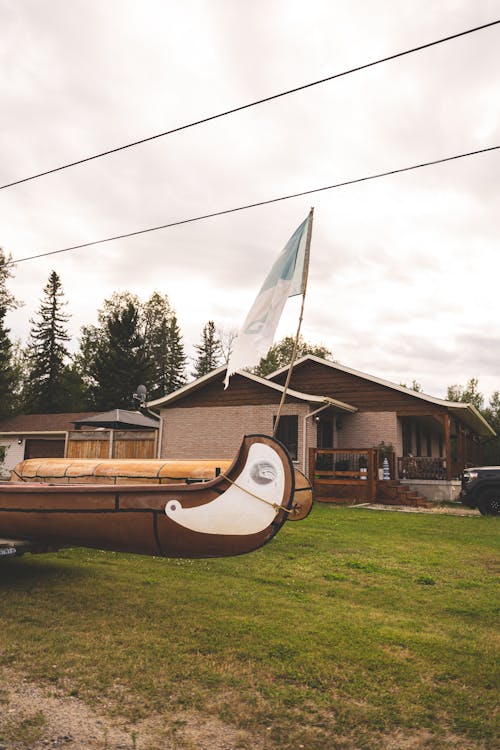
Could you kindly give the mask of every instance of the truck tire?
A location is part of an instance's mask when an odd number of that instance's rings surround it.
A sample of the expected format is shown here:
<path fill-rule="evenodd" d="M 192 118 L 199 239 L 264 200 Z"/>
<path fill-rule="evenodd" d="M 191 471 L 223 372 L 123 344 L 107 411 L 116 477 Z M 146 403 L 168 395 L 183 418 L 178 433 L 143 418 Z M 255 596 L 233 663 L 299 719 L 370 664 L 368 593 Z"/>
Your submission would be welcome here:
<path fill-rule="evenodd" d="M 500 509 L 500 486 L 497 488 L 492 488 L 484 490 L 479 497 L 478 507 L 482 515 L 499 515 Z"/>

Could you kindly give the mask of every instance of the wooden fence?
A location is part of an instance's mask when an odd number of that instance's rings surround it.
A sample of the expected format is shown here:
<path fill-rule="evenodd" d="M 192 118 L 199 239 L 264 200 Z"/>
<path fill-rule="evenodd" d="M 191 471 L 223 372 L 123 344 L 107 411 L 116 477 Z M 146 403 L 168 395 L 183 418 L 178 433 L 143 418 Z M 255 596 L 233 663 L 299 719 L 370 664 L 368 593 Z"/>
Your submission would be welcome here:
<path fill-rule="evenodd" d="M 73 431 L 69 433 L 65 457 L 74 459 L 78 458 L 87 459 L 106 459 L 110 458 L 121 459 L 151 459 L 156 458 L 157 448 L 157 430 L 110 430 L 85 430 Z"/>

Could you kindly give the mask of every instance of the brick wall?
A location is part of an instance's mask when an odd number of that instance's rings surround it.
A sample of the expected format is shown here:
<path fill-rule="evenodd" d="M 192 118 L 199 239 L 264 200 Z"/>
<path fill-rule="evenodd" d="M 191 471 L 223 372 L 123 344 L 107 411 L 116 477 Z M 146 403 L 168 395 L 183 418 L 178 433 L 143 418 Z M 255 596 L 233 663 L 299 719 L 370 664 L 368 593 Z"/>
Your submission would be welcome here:
<path fill-rule="evenodd" d="M 350 415 L 342 416 L 342 428 L 336 430 L 335 448 L 369 448 L 377 446 L 381 441 L 392 444 L 397 454 L 400 441 L 397 416 L 394 412 L 363 412 Z"/>
<path fill-rule="evenodd" d="M 233 459 L 244 434 L 260 433 L 272 435 L 273 419 L 277 412 L 277 405 L 250 405 L 246 406 L 172 408 L 161 410 L 163 429 L 160 457 L 168 459 Z M 397 416 L 394 412 L 366 412 L 350 415 L 339 415 L 343 426 L 335 431 L 335 448 L 363 448 L 374 447 L 382 441 L 393 444 L 397 455 L 401 455 Z M 303 469 L 304 452 L 303 433 L 305 415 L 311 411 L 310 404 L 284 404 L 282 414 L 298 415 L 298 468 Z M 306 474 L 309 447 L 317 447 L 317 425 L 310 416 L 305 422 L 307 446 L 306 459 Z"/>
<path fill-rule="evenodd" d="M 160 457 L 168 459 L 233 459 L 244 435 L 256 433 L 272 435 L 273 427 L 273 418 L 277 412 L 277 405 L 250 405 L 246 406 L 171 408 L 162 410 L 163 430 Z M 283 405 L 282 415 L 298 415 L 298 443 L 299 447 L 298 466 L 302 466 L 303 448 L 303 418 L 309 411 L 309 404 L 292 403 Z"/>

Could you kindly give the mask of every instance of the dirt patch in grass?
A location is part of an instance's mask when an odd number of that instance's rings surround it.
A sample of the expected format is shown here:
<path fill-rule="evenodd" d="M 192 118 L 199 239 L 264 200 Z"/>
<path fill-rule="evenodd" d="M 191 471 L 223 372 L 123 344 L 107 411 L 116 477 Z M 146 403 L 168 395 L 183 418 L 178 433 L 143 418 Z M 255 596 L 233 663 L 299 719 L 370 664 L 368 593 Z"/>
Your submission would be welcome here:
<path fill-rule="evenodd" d="M 3 686 L 0 695 L 0 750 L 46 750 L 50 748 L 66 748 L 70 750 L 267 750 L 276 747 L 266 736 L 270 727 L 263 727 L 261 734 L 238 729 L 212 716 L 203 715 L 192 710 L 178 712 L 174 715 L 155 715 L 135 724 L 117 721 L 91 708 L 76 696 L 66 696 L 51 689 L 36 686 L 10 669 L 2 669 L 1 675 Z M 408 732 L 375 733 L 361 741 L 339 736 L 326 740 L 329 750 L 366 750 L 370 748 L 381 750 L 442 750 L 487 750 L 488 744 L 478 743 L 453 735 L 435 735 L 425 729 Z M 297 750 L 308 750 L 307 744 L 297 744 Z M 313 748 L 322 746 L 313 741 Z"/>
<path fill-rule="evenodd" d="M 265 750 L 265 739 L 235 728 L 214 717 L 204 716 L 192 710 L 178 712 L 174 715 L 155 715 L 133 725 L 115 720 L 106 715 L 91 708 L 77 697 L 63 695 L 57 691 L 36 686 L 10 669 L 2 669 L 1 678 L 3 686 L 0 698 L 0 750 L 46 750 L 50 748 L 66 748 L 70 750 L 201 750 L 241 750 L 247 749 Z"/>
<path fill-rule="evenodd" d="M 459 505 L 456 506 L 448 505 L 433 504 L 428 507 L 416 507 L 401 505 L 388 505 L 373 503 L 364 503 L 352 507 L 373 510 L 381 510 L 411 513 L 432 514 L 437 514 L 457 516 L 482 518 L 478 510 Z"/>
<path fill-rule="evenodd" d="M 409 735 L 403 732 L 397 732 L 387 735 L 384 740 L 383 750 L 486 750 L 487 746 L 482 743 L 478 744 L 471 744 L 469 740 L 464 742 L 463 738 L 451 734 L 437 737 L 427 730 L 421 730 Z"/>

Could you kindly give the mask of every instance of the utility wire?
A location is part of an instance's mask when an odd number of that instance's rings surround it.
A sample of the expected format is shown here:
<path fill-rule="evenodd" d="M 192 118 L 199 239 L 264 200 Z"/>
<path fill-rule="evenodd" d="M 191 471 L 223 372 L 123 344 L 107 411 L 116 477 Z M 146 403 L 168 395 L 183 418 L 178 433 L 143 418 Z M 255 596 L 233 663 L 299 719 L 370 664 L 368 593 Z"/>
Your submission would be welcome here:
<path fill-rule="evenodd" d="M 218 211 L 153 227 L 113 236 L 56 250 L 45 252 L 22 258 L 16 259 L 6 262 L 5 266 L 13 265 L 40 258 L 98 245 L 117 240 L 136 236 L 203 220 L 283 201 L 334 189 L 423 168 L 493 151 L 500 149 L 500 145 L 481 149 L 392 170 L 337 183 L 330 185 L 273 198 L 237 207 Z"/>
<path fill-rule="evenodd" d="M 0 190 L 4 189 L 88 162 L 121 151 L 215 120 L 289 95 L 383 63 L 397 59 L 402 57 L 473 33 L 500 24 L 500 19 L 408 49 L 344 71 L 258 100 L 201 119 L 148 137 L 77 160 L 0 186 Z"/>

